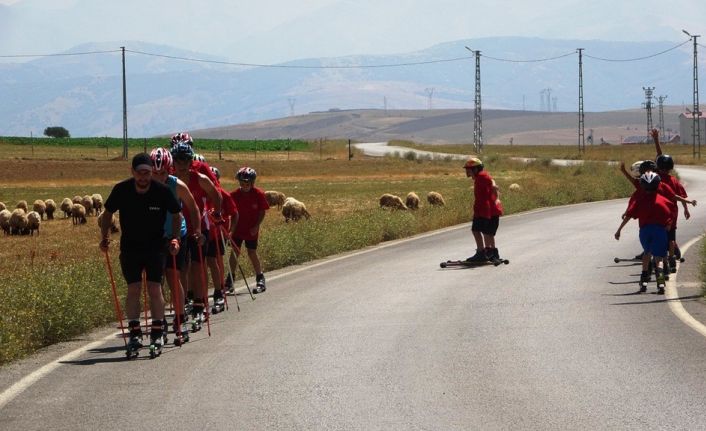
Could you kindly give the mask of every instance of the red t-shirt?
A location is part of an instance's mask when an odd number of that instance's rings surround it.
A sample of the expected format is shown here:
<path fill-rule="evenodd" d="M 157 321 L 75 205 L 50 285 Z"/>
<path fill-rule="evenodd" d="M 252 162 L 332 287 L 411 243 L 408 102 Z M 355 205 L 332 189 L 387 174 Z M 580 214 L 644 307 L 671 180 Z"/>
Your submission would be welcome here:
<path fill-rule="evenodd" d="M 202 162 L 197 160 L 193 160 L 192 164 L 190 169 L 200 173 L 208 177 L 211 181 L 216 187 L 220 187 L 219 179 L 218 180 L 208 164 L 206 162 Z"/>
<path fill-rule="evenodd" d="M 634 199 L 631 197 L 626 213 L 626 217 L 638 219 L 640 227 L 652 224 L 657 224 L 669 228 L 672 222 L 672 210 L 670 207 L 675 205 L 663 196 L 655 192 L 646 192 L 638 190 L 633 195 Z"/>
<path fill-rule="evenodd" d="M 499 216 L 503 214 L 503 209 L 498 199 L 497 193 L 493 185 L 493 178 L 485 171 L 480 171 L 474 178 L 474 194 L 473 217 L 476 218 L 490 218 L 494 216 Z"/>
<path fill-rule="evenodd" d="M 220 192 L 222 199 L 221 207 L 222 211 L 221 211 L 223 219 L 226 221 L 226 229 L 230 232 L 230 222 L 232 217 L 238 214 L 237 206 L 230 193 L 219 187 L 218 190 Z"/>
<path fill-rule="evenodd" d="M 684 198 L 688 197 L 686 192 L 684 188 L 677 178 L 666 173 L 664 175 L 660 175 L 661 179 L 660 185 L 664 184 L 666 189 L 668 189 L 673 195 L 677 195 Z M 672 223 L 672 228 L 676 228 L 679 210 L 678 205 L 674 205 L 672 216 L 673 216 Z"/>
<path fill-rule="evenodd" d="M 239 188 L 230 193 L 237 206 L 239 215 L 239 220 L 236 226 L 235 233 L 235 237 L 245 240 L 258 240 L 259 232 L 254 235 L 250 235 L 250 229 L 256 225 L 261 211 L 266 211 L 269 207 L 264 192 L 258 188 L 253 186 L 249 192 L 244 192 Z"/>

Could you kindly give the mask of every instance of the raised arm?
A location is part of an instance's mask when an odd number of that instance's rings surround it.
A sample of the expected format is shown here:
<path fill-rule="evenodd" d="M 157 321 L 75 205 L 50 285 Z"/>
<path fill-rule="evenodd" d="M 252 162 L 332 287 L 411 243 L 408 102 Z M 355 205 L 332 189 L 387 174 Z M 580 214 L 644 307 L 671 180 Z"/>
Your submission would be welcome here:
<path fill-rule="evenodd" d="M 659 156 L 663 154 L 661 148 L 659 140 L 659 131 L 656 129 L 652 129 L 651 134 L 652 137 L 655 144 L 657 156 Z"/>

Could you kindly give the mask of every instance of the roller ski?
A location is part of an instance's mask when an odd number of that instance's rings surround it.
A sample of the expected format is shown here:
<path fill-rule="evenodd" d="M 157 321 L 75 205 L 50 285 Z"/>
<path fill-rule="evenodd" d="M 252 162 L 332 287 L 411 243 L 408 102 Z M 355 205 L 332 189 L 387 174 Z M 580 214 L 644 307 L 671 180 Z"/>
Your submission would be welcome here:
<path fill-rule="evenodd" d="M 175 318 L 173 325 L 173 330 L 175 335 L 174 340 L 174 345 L 178 347 L 182 345 L 190 340 L 188 328 L 187 323 L 184 316 L 180 316 L 180 320 L 181 324 L 179 326 Z"/>
<path fill-rule="evenodd" d="M 211 313 L 215 315 L 220 312 L 225 311 L 225 301 L 222 290 L 215 290 L 213 296 L 213 305 L 211 309 Z"/>
<path fill-rule="evenodd" d="M 639 284 L 639 293 L 645 293 L 647 290 L 647 286 L 650 280 L 650 273 L 644 270 L 641 274 Z"/>
<path fill-rule="evenodd" d="M 139 321 L 131 321 L 129 324 L 130 331 L 129 340 L 126 347 L 126 358 L 129 360 L 136 358 L 139 354 L 139 350 L 143 347 L 142 340 L 142 333 Z"/>
<path fill-rule="evenodd" d="M 656 278 L 657 288 L 657 294 L 662 295 L 665 293 L 665 289 L 666 285 L 665 280 L 665 275 L 661 273 L 659 273 Z"/>
<path fill-rule="evenodd" d="M 191 332 L 197 332 L 203 328 L 203 324 L 206 320 L 204 312 L 204 305 L 195 303 L 192 310 L 191 319 Z"/>
<path fill-rule="evenodd" d="M 500 258 L 496 247 L 495 249 L 482 250 L 478 250 L 475 255 L 470 257 L 465 260 L 449 260 L 440 263 L 440 268 L 455 267 L 474 267 L 488 265 L 498 266 L 502 264 L 508 265 L 510 260 Z"/>
<path fill-rule="evenodd" d="M 229 273 L 226 278 L 225 283 L 225 287 L 226 293 L 230 295 L 234 295 L 235 291 L 233 279 L 230 273 Z"/>
<path fill-rule="evenodd" d="M 152 322 L 152 326 L 150 336 L 149 354 L 151 359 L 153 359 L 161 355 L 164 346 L 165 340 L 164 327 L 161 321 Z"/>
<path fill-rule="evenodd" d="M 254 289 L 253 288 L 252 293 L 257 294 L 264 292 L 265 292 L 266 288 L 265 279 L 264 274 L 260 274 L 256 276 L 256 285 Z"/>

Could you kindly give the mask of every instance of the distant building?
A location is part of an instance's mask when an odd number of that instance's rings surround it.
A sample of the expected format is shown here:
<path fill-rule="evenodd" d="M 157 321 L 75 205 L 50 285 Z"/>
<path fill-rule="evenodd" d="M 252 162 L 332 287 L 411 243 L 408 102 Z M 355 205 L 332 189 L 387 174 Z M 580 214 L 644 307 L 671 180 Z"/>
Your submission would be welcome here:
<path fill-rule="evenodd" d="M 622 144 L 644 144 L 653 143 L 652 138 L 647 136 L 641 135 L 632 135 L 634 136 L 629 136 L 625 137 L 622 141 Z"/>
<path fill-rule="evenodd" d="M 694 117 L 692 112 L 679 114 L 679 123 L 681 142 L 683 144 L 693 145 L 693 119 Z M 702 144 L 706 142 L 706 118 L 703 111 L 699 114 L 698 122 L 699 120 L 700 139 Z"/>

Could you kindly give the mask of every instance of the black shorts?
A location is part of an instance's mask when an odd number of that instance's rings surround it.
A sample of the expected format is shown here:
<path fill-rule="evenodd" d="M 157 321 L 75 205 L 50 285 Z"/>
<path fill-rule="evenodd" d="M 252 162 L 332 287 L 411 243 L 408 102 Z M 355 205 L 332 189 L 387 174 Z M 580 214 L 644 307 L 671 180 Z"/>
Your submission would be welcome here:
<path fill-rule="evenodd" d="M 159 251 L 132 251 L 128 250 L 120 252 L 120 262 L 123 275 L 128 285 L 129 284 L 141 282 L 142 278 L 142 270 L 146 272 L 147 281 L 161 283 L 165 260 L 165 256 L 163 252 Z"/>
<path fill-rule="evenodd" d="M 235 244 L 239 249 L 244 240 L 245 244 L 245 245 L 247 249 L 252 250 L 256 250 L 258 246 L 258 240 L 245 240 L 236 237 L 233 240 Z"/>
<path fill-rule="evenodd" d="M 472 224 L 472 231 L 477 231 L 490 236 L 495 236 L 499 225 L 499 216 L 495 216 L 490 218 L 474 218 Z"/>
<path fill-rule="evenodd" d="M 179 242 L 180 247 L 179 251 L 175 257 L 176 263 L 176 269 L 180 271 L 186 267 L 187 258 L 188 254 L 188 248 L 186 244 L 186 237 L 182 237 Z M 174 269 L 173 260 L 171 255 L 168 249 L 168 242 L 165 251 L 165 265 L 166 269 Z"/>
<path fill-rule="evenodd" d="M 223 244 L 220 240 L 220 237 L 218 240 L 209 238 L 206 245 L 204 246 L 205 252 L 205 256 L 215 258 L 217 254 L 221 256 L 224 256 Z"/>
<path fill-rule="evenodd" d="M 676 241 L 676 227 L 670 227 L 670 228 L 668 231 L 668 241 Z"/>

